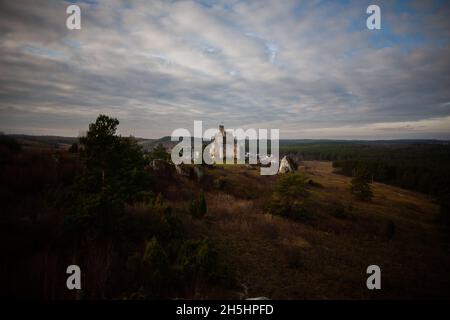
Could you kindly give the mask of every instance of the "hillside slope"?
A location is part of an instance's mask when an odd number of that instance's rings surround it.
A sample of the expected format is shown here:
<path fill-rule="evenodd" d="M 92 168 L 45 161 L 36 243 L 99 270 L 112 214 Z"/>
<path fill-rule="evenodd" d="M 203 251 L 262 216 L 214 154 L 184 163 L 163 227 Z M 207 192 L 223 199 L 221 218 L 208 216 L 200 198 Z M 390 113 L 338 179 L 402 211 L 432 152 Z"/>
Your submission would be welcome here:
<path fill-rule="evenodd" d="M 450 278 L 447 273 L 450 268 L 449 243 L 437 229 L 435 221 L 439 208 L 430 198 L 421 194 L 377 183 L 373 184 L 374 198 L 369 202 L 356 201 L 349 192 L 350 178 L 333 173 L 331 162 L 306 161 L 299 169 L 307 174 L 314 183 L 310 190 L 314 219 L 306 221 L 294 221 L 267 213 L 266 205 L 278 176 L 260 176 L 259 171 L 237 166 L 215 167 L 208 172 L 214 179 L 221 178 L 225 186 L 220 192 L 207 187 L 208 215 L 202 220 L 194 220 L 186 216 L 184 222 L 193 237 L 207 237 L 212 240 L 235 273 L 238 284 L 236 289 L 226 291 L 207 289 L 198 291 L 199 297 L 244 298 L 255 296 L 266 296 L 273 299 L 334 298 L 426 298 L 450 296 Z M 366 268 L 372 264 L 380 265 L 382 272 L 382 290 L 370 291 L 366 288 Z M 194 191 L 200 186 L 188 180 L 180 186 L 168 193 L 167 197 L 180 197 L 180 190 Z"/>

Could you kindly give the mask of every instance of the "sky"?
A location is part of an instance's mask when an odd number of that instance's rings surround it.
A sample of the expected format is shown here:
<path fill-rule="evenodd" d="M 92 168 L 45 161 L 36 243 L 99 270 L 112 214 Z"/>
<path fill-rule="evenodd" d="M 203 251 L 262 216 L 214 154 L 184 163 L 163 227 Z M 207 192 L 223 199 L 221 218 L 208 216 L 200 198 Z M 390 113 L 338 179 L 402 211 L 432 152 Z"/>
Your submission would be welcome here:
<path fill-rule="evenodd" d="M 450 139 L 450 1 L 380 1 L 260 0 L 254 1 L 220 0 L 178 1 L 110 0 L 102 1 L 0 0 L 0 131 L 6 133 L 73 136 L 81 135 L 100 113 L 119 118 L 120 134 L 148 138 L 157 138 L 171 134 L 174 129 L 185 128 L 193 132 L 193 120 L 203 120 L 203 129 L 216 128 L 221 122 L 228 128 L 279 129 L 281 138 L 362 139 Z M 81 30 L 67 30 L 66 25 L 66 7 L 75 2 L 81 9 Z M 367 8 L 372 3 L 381 8 L 381 30 L 369 30 L 366 26 Z"/>

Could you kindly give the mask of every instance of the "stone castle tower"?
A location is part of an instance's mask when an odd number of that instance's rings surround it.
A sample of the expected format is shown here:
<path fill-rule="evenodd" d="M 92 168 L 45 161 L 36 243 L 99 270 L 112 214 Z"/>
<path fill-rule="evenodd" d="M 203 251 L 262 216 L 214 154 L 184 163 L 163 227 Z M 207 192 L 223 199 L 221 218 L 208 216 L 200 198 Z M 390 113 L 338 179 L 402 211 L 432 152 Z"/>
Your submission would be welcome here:
<path fill-rule="evenodd" d="M 239 146 L 231 131 L 227 132 L 223 124 L 219 124 L 219 130 L 216 135 L 212 139 L 213 144 L 210 150 L 210 155 L 212 159 L 216 162 L 220 162 L 225 163 L 226 159 L 233 159 L 233 163 L 235 159 L 239 159 Z"/>

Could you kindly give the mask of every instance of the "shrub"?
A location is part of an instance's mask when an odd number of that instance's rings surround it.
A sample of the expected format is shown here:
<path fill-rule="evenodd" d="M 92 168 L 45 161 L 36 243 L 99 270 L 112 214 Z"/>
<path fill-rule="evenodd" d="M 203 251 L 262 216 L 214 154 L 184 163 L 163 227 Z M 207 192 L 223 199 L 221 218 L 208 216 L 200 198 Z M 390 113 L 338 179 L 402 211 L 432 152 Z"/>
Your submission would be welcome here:
<path fill-rule="evenodd" d="M 370 181 L 370 176 L 368 172 L 361 170 L 359 171 L 358 171 L 356 175 L 351 181 L 351 192 L 359 199 L 365 201 L 370 201 L 373 195 L 371 188 Z"/>
<path fill-rule="evenodd" d="M 168 266 L 168 262 L 167 257 L 163 249 L 155 237 L 153 237 L 151 241 L 147 242 L 144 253 L 142 261 L 147 269 L 146 272 L 150 275 L 149 279 L 163 280 L 163 276 L 167 270 Z"/>
<path fill-rule="evenodd" d="M 127 265 L 127 269 L 132 279 L 133 285 L 138 288 L 138 293 L 141 298 L 151 298 L 160 297 L 163 288 L 170 275 L 169 264 L 168 258 L 163 248 L 154 236 L 151 240 L 146 243 L 143 255 L 138 252 L 128 258 Z M 136 291 L 132 294 L 135 295 Z"/>
<path fill-rule="evenodd" d="M 312 214 L 307 209 L 309 194 L 308 189 L 307 191 L 308 179 L 302 174 L 295 173 L 291 174 L 286 174 L 280 177 L 275 187 L 268 207 L 269 211 L 273 214 L 287 217 L 298 220 L 309 220 L 313 218 Z"/>
<path fill-rule="evenodd" d="M 78 199 L 78 202 L 70 215 L 65 218 L 65 226 L 67 231 L 73 231 L 76 233 L 81 234 L 90 233 L 88 234 L 102 235 L 119 236 L 124 229 L 125 215 L 123 202 L 118 199 L 112 194 L 107 191 L 105 191 L 98 194 L 94 194 Z"/>
<path fill-rule="evenodd" d="M 160 239 L 166 243 L 180 241 L 185 238 L 185 234 L 182 222 L 178 217 L 170 212 L 171 213 L 166 213 L 162 215 L 158 227 L 157 234 Z"/>
<path fill-rule="evenodd" d="M 189 210 L 190 213 L 192 217 L 200 219 L 201 218 L 206 215 L 207 211 L 207 206 L 205 196 L 203 190 L 200 194 L 199 199 L 193 200 L 190 205 Z"/>
<path fill-rule="evenodd" d="M 170 214 L 171 212 L 171 207 L 165 202 L 163 197 L 161 193 L 160 193 L 154 198 L 147 198 L 146 201 L 147 208 L 152 211 L 161 214 Z"/>
<path fill-rule="evenodd" d="M 298 173 L 292 174 L 287 174 L 280 176 L 280 177 L 275 187 L 275 193 L 283 196 L 289 198 L 296 198 L 309 196 L 308 195 L 307 187 L 308 183 L 308 179 L 305 175 Z"/>
<path fill-rule="evenodd" d="M 220 263 L 217 252 L 212 248 L 208 240 L 205 239 L 200 241 L 190 240 L 185 241 L 178 253 L 176 264 L 177 268 L 180 272 L 183 280 L 192 280 L 202 278 L 209 281 L 210 280 L 214 281 L 228 279 L 230 275 L 228 270 L 224 264 Z"/>
<path fill-rule="evenodd" d="M 150 162 L 154 160 L 161 160 L 170 161 L 171 159 L 171 157 L 170 153 L 168 153 L 165 147 L 160 143 L 155 147 L 153 149 L 147 156 L 148 161 Z"/>
<path fill-rule="evenodd" d="M 181 220 L 172 212 L 172 208 L 165 202 L 161 193 L 159 193 L 157 197 L 148 199 L 145 203 L 145 208 L 153 214 L 159 217 L 159 219 L 155 233 L 158 239 L 165 243 L 169 243 L 171 241 L 176 241 L 184 239 L 184 229 Z"/>

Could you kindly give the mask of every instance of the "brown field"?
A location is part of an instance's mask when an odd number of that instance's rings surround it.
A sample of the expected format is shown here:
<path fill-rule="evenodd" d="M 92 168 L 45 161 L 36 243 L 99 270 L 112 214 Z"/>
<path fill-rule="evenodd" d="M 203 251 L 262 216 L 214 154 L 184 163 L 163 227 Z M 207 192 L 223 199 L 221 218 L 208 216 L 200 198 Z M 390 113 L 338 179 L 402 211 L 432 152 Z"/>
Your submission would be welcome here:
<path fill-rule="evenodd" d="M 208 205 L 208 214 L 203 220 L 195 220 L 188 216 L 182 218 L 190 236 L 194 238 L 208 237 L 234 272 L 237 280 L 237 289 L 198 288 L 197 298 L 242 298 L 265 296 L 274 299 L 315 299 L 430 298 L 450 296 L 450 268 L 449 243 L 436 228 L 435 220 L 440 207 L 425 195 L 378 183 L 373 184 L 374 197 L 369 203 L 354 199 L 349 190 L 350 178 L 333 173 L 331 162 L 303 162 L 298 170 L 306 173 L 315 183 L 310 188 L 314 219 L 304 223 L 269 214 L 265 208 L 278 176 L 259 176 L 259 170 L 252 170 L 243 166 L 228 166 L 216 167 L 208 170 L 209 179 L 225 179 L 225 186 L 221 191 L 215 190 L 207 183 L 203 184 Z M 202 186 L 183 178 L 172 190 L 168 190 L 166 197 L 171 198 L 175 207 L 186 205 L 178 199 L 184 193 L 193 194 Z M 366 268 L 372 264 L 380 265 L 382 273 L 382 290 L 369 291 L 366 287 Z M 394 226 L 395 232 L 389 235 L 389 225 Z"/>

